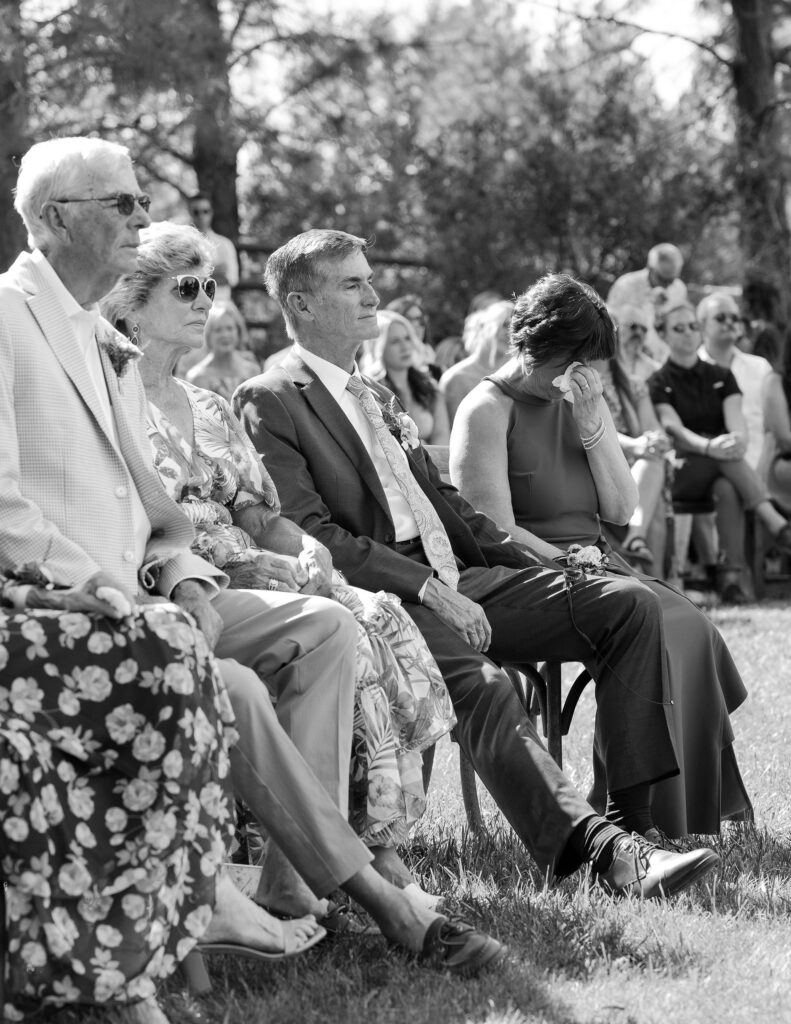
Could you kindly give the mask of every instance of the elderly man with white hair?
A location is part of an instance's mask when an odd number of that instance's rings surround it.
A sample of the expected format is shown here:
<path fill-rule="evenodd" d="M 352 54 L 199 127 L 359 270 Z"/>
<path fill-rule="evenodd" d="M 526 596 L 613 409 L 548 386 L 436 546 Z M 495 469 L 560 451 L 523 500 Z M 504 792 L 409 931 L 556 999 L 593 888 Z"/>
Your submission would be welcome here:
<path fill-rule="evenodd" d="M 648 318 L 649 328 L 646 337 L 646 347 L 650 355 L 661 364 L 667 359 L 668 347 L 655 330 L 655 321 L 667 310 L 675 307 L 687 299 L 687 287 L 679 278 L 683 265 L 682 252 L 672 243 L 659 243 L 649 250 L 646 268 L 624 274 L 615 280 L 607 296 L 607 306 L 615 309 L 627 305 L 640 307 Z"/>
<path fill-rule="evenodd" d="M 742 408 L 748 431 L 745 459 L 753 469 L 757 469 L 763 452 L 764 438 L 763 391 L 765 379 L 773 372 L 770 363 L 760 356 L 744 352 L 738 347 L 740 311 L 732 296 L 724 292 L 716 292 L 705 297 L 697 306 L 696 315 L 700 327 L 702 344 L 697 353 L 702 361 L 718 365 L 732 372 L 742 394 Z"/>

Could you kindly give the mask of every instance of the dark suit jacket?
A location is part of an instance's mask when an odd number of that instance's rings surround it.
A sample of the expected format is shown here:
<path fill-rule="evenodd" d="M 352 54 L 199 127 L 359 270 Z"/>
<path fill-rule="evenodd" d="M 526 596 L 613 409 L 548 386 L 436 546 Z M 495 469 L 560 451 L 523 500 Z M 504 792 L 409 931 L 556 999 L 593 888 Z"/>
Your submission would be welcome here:
<path fill-rule="evenodd" d="M 275 482 L 284 514 L 329 547 L 336 567 L 344 573 L 351 584 L 370 590 L 385 589 L 413 603 L 427 578 L 433 575 L 431 568 L 394 551 L 395 531 L 383 489 L 368 453 L 342 409 L 309 367 L 292 351 L 283 365 L 243 383 L 234 394 L 234 407 Z M 433 504 L 446 529 L 462 573 L 459 589 L 475 600 L 495 588 L 516 570 L 544 563 L 515 543 L 487 517 L 475 511 L 450 484 L 444 482 L 422 446 L 407 452 L 415 479 Z M 381 384 L 366 378 L 366 383 L 382 404 L 392 399 L 392 393 Z"/>

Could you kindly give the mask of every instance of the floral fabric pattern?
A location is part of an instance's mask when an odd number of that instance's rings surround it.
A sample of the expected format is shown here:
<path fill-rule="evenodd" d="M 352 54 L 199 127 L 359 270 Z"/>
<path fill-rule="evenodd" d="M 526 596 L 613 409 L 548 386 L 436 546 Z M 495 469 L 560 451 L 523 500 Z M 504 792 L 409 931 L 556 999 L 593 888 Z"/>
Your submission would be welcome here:
<path fill-rule="evenodd" d="M 335 585 L 331 596 L 352 611 L 358 623 L 355 711 L 350 793 L 350 819 L 355 830 L 368 844 L 395 845 L 402 842 L 425 808 L 421 752 L 454 726 L 455 718 L 446 685 L 422 636 L 396 596 L 382 592 L 375 595 L 346 585 Z M 239 421 L 222 398 L 179 380 L 189 396 L 193 412 L 195 449 L 158 409 L 149 404 L 148 430 L 155 456 L 154 461 L 167 492 L 180 503 L 186 493 L 191 503 L 183 509 L 219 505 L 231 521 L 228 509 L 261 502 L 279 512 L 277 492 Z M 255 544 L 241 529 L 218 522 L 222 513 L 214 512 L 212 523 L 194 520 L 197 536 L 193 547 L 220 567 Z M 225 485 L 224 473 L 232 465 L 237 473 L 243 504 L 238 501 L 239 491 Z"/>
<path fill-rule="evenodd" d="M 344 585 L 333 587 L 333 598 L 352 611 L 358 623 L 358 634 L 349 817 L 353 828 L 368 845 L 396 846 L 405 841 L 412 826 L 426 810 L 422 773 L 422 752 L 452 728 L 456 721 L 450 698 L 439 669 L 424 640 L 396 596 L 382 591 L 374 594 Z"/>
<path fill-rule="evenodd" d="M 209 924 L 214 900 L 214 877 L 233 832 L 233 802 L 229 787 L 228 744 L 235 739 L 231 706 L 202 634 L 176 606 L 162 603 L 137 607 L 135 616 L 119 621 L 81 613 L 57 611 L 0 611 L 0 870 L 6 883 L 5 1019 L 23 1020 L 23 1010 L 45 1003 L 104 1003 L 148 998 L 191 949 Z"/>
<path fill-rule="evenodd" d="M 192 545 L 193 551 L 221 569 L 236 552 L 249 548 L 251 542 L 245 533 L 232 525 L 230 510 L 263 503 L 276 515 L 280 510 L 276 489 L 251 443 L 227 402 L 219 396 L 179 380 L 190 402 L 194 421 L 195 443 L 194 449 L 161 411 L 150 403 L 148 407 L 148 434 L 153 453 L 153 463 L 169 496 L 180 505 L 196 527 L 196 538 Z"/>
<path fill-rule="evenodd" d="M 629 400 L 616 386 L 608 366 L 599 371 L 605 401 L 610 410 L 617 431 L 631 437 L 637 437 L 641 434 L 639 421 L 635 407 Z M 630 376 L 629 381 L 634 401 L 636 404 L 649 393 L 644 381 L 636 377 Z"/>

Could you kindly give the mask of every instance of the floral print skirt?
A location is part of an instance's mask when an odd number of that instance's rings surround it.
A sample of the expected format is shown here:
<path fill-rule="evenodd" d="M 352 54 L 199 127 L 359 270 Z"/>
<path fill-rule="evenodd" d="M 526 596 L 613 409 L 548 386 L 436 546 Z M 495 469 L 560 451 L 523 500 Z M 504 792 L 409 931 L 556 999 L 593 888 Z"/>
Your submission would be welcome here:
<path fill-rule="evenodd" d="M 154 995 L 158 980 L 169 975 L 206 929 L 213 908 L 215 875 L 233 830 L 233 804 L 229 787 L 228 743 L 234 741 L 233 713 L 202 634 L 174 604 L 138 606 L 135 616 L 119 622 L 93 615 L 59 611 L 0 612 L 0 872 L 6 883 L 4 992 L 6 1020 L 22 1020 L 24 1010 L 46 1003 L 101 1003 L 136 1000 Z"/>
<path fill-rule="evenodd" d="M 358 623 L 358 635 L 350 798 L 350 820 L 353 828 L 367 845 L 394 846 L 405 842 L 409 831 L 425 810 L 425 792 L 422 779 L 422 752 L 453 727 L 456 720 L 445 682 L 422 636 L 396 596 L 385 592 L 372 593 L 347 586 L 333 587 L 333 597 L 354 613 Z"/>

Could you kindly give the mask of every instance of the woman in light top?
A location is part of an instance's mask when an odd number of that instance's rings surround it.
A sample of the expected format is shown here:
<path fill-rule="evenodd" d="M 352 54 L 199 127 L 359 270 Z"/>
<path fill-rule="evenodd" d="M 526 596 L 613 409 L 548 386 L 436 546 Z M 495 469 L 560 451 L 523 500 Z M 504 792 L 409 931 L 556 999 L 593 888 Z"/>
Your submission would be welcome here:
<path fill-rule="evenodd" d="M 361 363 L 361 371 L 376 380 L 382 381 L 396 396 L 405 410 L 417 425 L 421 440 L 426 444 L 447 445 L 450 434 L 447 410 L 443 396 L 431 376 L 416 366 L 417 339 L 412 325 L 404 316 L 388 310 L 378 312 L 379 337 L 366 344 L 366 351 Z"/>
<path fill-rule="evenodd" d="M 213 391 L 229 401 L 236 387 L 260 372 L 260 367 L 246 349 L 247 329 L 241 313 L 231 301 L 212 306 L 206 319 L 205 338 L 208 354 L 186 372 L 186 379 L 197 386 Z"/>

